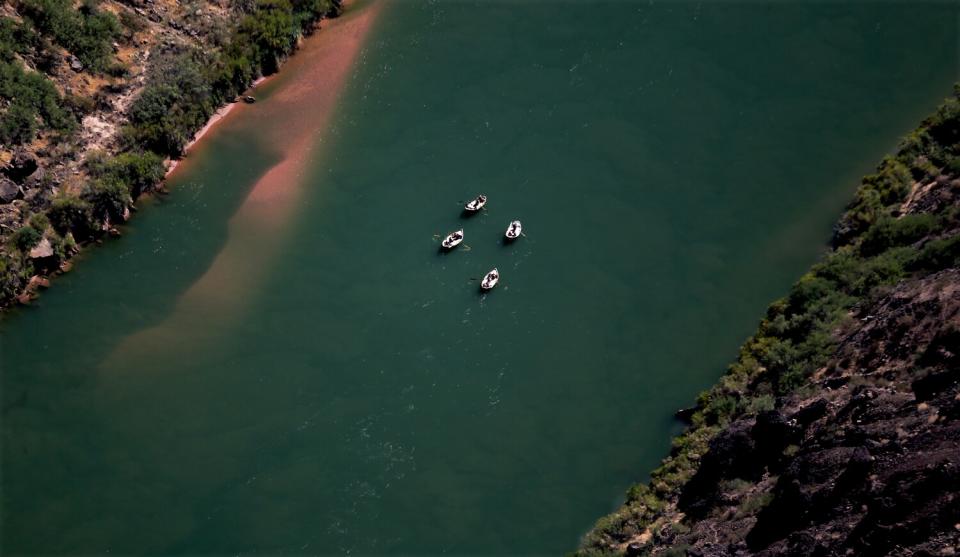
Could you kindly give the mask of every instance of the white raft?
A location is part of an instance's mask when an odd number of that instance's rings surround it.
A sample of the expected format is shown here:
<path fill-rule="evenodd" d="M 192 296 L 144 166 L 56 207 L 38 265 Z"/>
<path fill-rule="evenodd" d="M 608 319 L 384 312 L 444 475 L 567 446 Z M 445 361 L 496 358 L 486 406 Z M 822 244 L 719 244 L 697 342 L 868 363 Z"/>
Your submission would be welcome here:
<path fill-rule="evenodd" d="M 495 268 L 486 274 L 482 280 L 480 285 L 483 290 L 490 290 L 494 288 L 498 282 L 500 277 L 498 270 Z"/>
<path fill-rule="evenodd" d="M 516 220 L 511 222 L 506 231 L 505 236 L 507 240 L 515 240 L 521 235 L 522 231 L 522 226 L 520 220 Z"/>
<path fill-rule="evenodd" d="M 476 212 L 482 209 L 485 205 L 487 201 L 487 197 L 481 194 L 474 199 L 469 202 L 465 204 L 465 210 L 469 212 Z"/>
<path fill-rule="evenodd" d="M 459 230 L 451 233 L 442 241 L 442 247 L 445 249 L 451 249 L 457 246 L 463 241 L 464 237 L 464 233 L 463 228 Z"/>

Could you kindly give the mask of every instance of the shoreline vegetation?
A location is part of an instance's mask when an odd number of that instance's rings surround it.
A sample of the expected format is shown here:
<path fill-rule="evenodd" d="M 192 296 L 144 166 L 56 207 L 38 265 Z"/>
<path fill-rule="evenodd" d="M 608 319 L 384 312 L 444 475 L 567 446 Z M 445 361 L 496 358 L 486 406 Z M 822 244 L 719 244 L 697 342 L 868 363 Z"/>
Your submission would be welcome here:
<path fill-rule="evenodd" d="M 48 286 L 47 277 L 69 270 L 69 259 L 83 247 L 119 233 L 114 226 L 127 220 L 139 195 L 162 189 L 162 182 L 190 146 L 238 101 L 238 96 L 265 76 L 276 73 L 304 36 L 313 33 L 323 18 L 339 16 L 343 8 L 341 0 L 233 0 L 209 14 L 197 7 L 174 17 L 159 0 L 149 12 L 139 0 L 87 0 L 77 8 L 66 0 L 17 0 L 0 12 L 0 142 L 3 147 L 0 182 L 0 311 L 18 301 L 28 303 L 38 288 Z M 91 89 L 104 82 L 91 97 L 74 93 L 81 88 Z M 146 46 L 154 46 L 146 56 L 136 54 Z M 167 36 L 171 28 L 179 35 Z"/>
<path fill-rule="evenodd" d="M 322 140 L 329 135 L 339 101 L 344 96 L 351 74 L 383 5 L 378 3 L 352 7 L 350 13 L 326 26 L 323 40 L 303 43 L 300 55 L 290 59 L 285 66 L 290 72 L 270 91 L 270 104 L 263 104 L 254 112 L 241 112 L 245 126 L 253 126 L 277 156 L 276 161 L 259 175 L 227 223 L 227 238 L 204 272 L 182 291 L 162 321 L 124 337 L 101 364 L 103 369 L 130 364 L 130 358 L 149 358 L 150 346 L 158 349 L 175 344 L 188 359 L 192 350 L 185 341 L 185 330 L 191 340 L 217 334 L 217 328 L 195 327 L 197 312 L 225 317 L 245 310 L 250 299 L 290 237 L 286 224 L 296 215 L 309 183 L 309 168 L 334 154 L 331 144 Z M 254 245 L 249 242 L 251 235 L 260 239 Z M 310 118 L 302 117 L 309 110 Z"/>
<path fill-rule="evenodd" d="M 933 454 L 940 449 L 957 454 L 958 370 L 957 340 L 960 332 L 960 166 L 960 84 L 935 112 L 901 141 L 894 155 L 884 156 L 875 173 L 864 177 L 853 199 L 836 224 L 829 252 L 792 286 L 787 296 L 770 305 L 756 332 L 740 348 L 739 355 L 715 386 L 699 395 L 695 407 L 677 412 L 689 427 L 672 441 L 672 450 L 646 482 L 631 487 L 621 508 L 601 519 L 583 538 L 577 555 L 654 555 L 809 554 L 908 555 L 910 546 L 935 556 L 960 541 L 951 513 L 957 512 L 958 463 Z"/>

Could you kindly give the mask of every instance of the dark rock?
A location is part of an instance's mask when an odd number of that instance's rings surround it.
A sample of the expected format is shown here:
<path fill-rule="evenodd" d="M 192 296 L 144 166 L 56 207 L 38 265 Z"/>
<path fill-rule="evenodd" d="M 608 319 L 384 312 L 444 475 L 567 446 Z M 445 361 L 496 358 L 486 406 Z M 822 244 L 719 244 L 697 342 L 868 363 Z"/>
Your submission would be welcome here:
<path fill-rule="evenodd" d="M 779 411 L 772 410 L 761 413 L 757 416 L 755 425 L 751 431 L 756 448 L 755 458 L 765 466 L 775 463 L 779 460 L 785 448 L 789 445 L 798 443 L 804 430 L 794 420 L 785 418 Z"/>
<path fill-rule="evenodd" d="M 907 547 L 928 539 L 935 532 L 951 531 L 956 523 L 956 517 L 960 516 L 960 497 L 953 496 L 960 488 L 960 468 L 950 460 L 931 462 L 925 458 L 913 458 L 900 465 L 900 470 L 892 476 L 882 493 L 875 497 L 866 516 L 859 522 L 847 539 L 857 555 L 887 555 L 886 549 L 900 546 Z"/>
<path fill-rule="evenodd" d="M 684 487 L 678 500 L 678 507 L 684 512 L 693 517 L 704 517 L 716 503 L 719 496 L 718 483 L 723 480 L 738 478 L 753 480 L 759 480 L 766 465 L 756 457 L 755 444 L 752 435 L 752 424 L 743 420 L 733 423 L 725 430 L 720 433 L 710 442 L 709 449 L 703 457 L 696 473 Z"/>
<path fill-rule="evenodd" d="M 827 412 L 829 405 L 824 399 L 820 398 L 805 406 L 792 415 L 791 418 L 797 422 L 800 426 L 805 427 L 824 416 Z"/>
<path fill-rule="evenodd" d="M 674 413 L 675 418 L 686 424 L 690 424 L 692 417 L 698 408 L 695 406 L 692 407 L 684 408 L 678 410 Z"/>
<path fill-rule="evenodd" d="M 0 204 L 8 204 L 23 196 L 23 192 L 18 185 L 8 178 L 0 177 Z"/>
<path fill-rule="evenodd" d="M 69 60 L 69 64 L 71 69 L 76 72 L 81 72 L 84 68 L 83 63 L 79 59 L 72 55 Z"/>
<path fill-rule="evenodd" d="M 828 378 L 823 382 L 823 386 L 827 389 L 837 389 L 843 387 L 849 383 L 849 377 L 842 376 L 840 377 Z"/>
<path fill-rule="evenodd" d="M 940 393 L 956 387 L 960 384 L 960 368 L 954 368 L 952 369 L 938 373 L 932 373 L 926 376 L 916 380 L 911 383 L 911 388 L 915 395 L 918 401 L 928 401 L 933 399 Z"/>
<path fill-rule="evenodd" d="M 960 327 L 952 326 L 940 331 L 931 341 L 917 362 L 919 366 L 928 367 L 955 366 L 960 364 Z"/>
<path fill-rule="evenodd" d="M 837 480 L 834 491 L 836 495 L 842 494 L 863 485 L 870 472 L 874 459 L 869 450 L 863 447 L 857 447 L 848 462 L 845 470 Z"/>
<path fill-rule="evenodd" d="M 21 149 L 14 153 L 14 155 L 10 162 L 2 169 L 2 173 L 12 180 L 19 184 L 24 182 L 24 180 L 35 172 L 38 168 L 37 160 L 32 154 L 25 150 Z"/>
<path fill-rule="evenodd" d="M 760 511 L 755 525 L 746 536 L 747 544 L 751 551 L 758 551 L 783 538 L 807 522 L 807 510 L 810 504 L 810 499 L 802 491 L 800 482 L 796 480 L 778 482 L 772 503 Z"/>
<path fill-rule="evenodd" d="M 625 553 L 626 557 L 638 557 L 643 554 L 643 544 L 639 542 L 635 541 L 627 545 Z"/>

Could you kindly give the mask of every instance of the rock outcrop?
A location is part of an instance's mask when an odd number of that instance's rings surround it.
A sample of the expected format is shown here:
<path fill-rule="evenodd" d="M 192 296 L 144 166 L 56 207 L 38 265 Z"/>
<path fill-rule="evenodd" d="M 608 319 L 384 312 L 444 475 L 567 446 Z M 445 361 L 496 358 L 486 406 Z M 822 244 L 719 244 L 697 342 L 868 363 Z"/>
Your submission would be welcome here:
<path fill-rule="evenodd" d="M 0 177 L 0 204 L 8 204 L 22 197 L 23 193 L 21 189 L 18 185 L 8 178 Z"/>

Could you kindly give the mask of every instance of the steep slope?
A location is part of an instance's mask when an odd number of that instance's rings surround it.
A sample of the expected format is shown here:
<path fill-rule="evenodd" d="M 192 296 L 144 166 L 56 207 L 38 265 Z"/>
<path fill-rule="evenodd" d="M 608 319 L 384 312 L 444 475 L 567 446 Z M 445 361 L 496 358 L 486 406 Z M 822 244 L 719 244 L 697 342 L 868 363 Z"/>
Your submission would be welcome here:
<path fill-rule="evenodd" d="M 836 227 L 832 251 L 793 287 L 788 297 L 771 305 L 756 334 L 742 347 L 740 357 L 713 389 L 701 395 L 696 407 L 680 414 L 691 423 L 648 483 L 632 487 L 622 508 L 601 520 L 584 539 L 578 554 L 682 555 L 953 555 L 960 546 L 960 270 L 960 106 L 957 91 L 938 111 L 903 141 L 895 155 L 884 159 L 876 174 L 865 177 L 857 195 Z"/>

